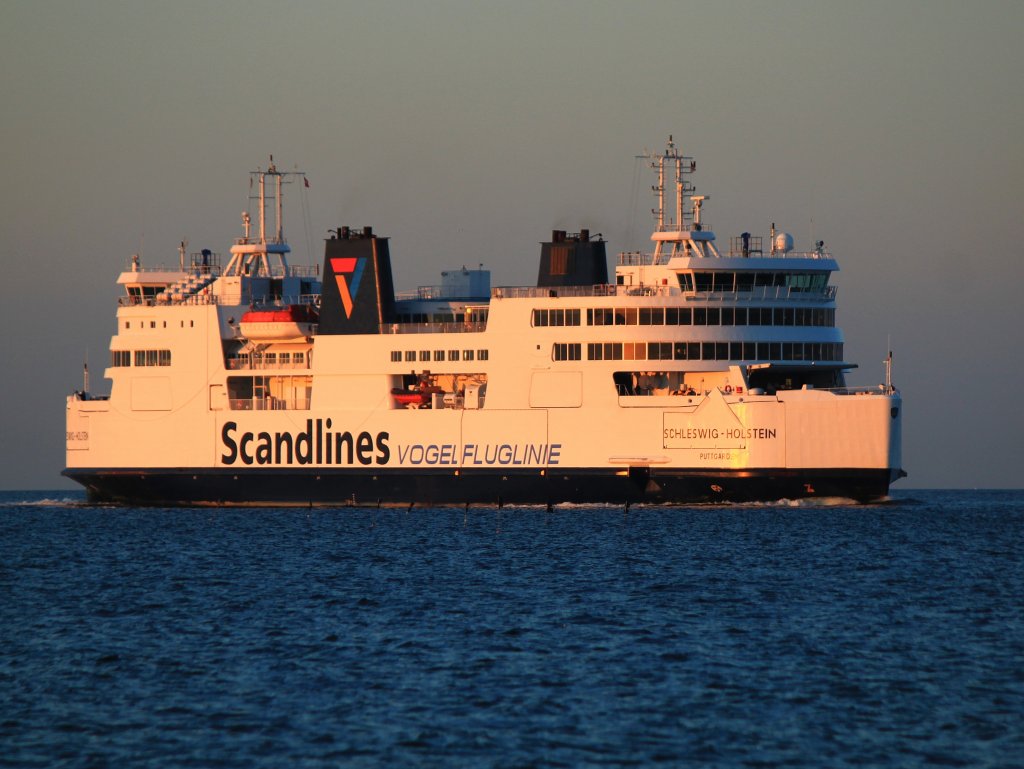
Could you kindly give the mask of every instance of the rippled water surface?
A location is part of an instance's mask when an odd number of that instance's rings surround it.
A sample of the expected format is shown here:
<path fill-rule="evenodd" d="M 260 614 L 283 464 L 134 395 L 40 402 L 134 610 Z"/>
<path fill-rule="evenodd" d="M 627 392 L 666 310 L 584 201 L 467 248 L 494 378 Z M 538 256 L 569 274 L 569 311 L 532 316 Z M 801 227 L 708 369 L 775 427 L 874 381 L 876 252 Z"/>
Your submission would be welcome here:
<path fill-rule="evenodd" d="M 890 504 L 858 508 L 841 502 L 714 507 L 598 507 L 365 510 L 144 509 L 89 507 L 65 492 L 0 494 L 0 766 L 280 767 L 285 766 L 874 766 L 1017 767 L 1024 765 L 1024 492 L 902 491 Z"/>

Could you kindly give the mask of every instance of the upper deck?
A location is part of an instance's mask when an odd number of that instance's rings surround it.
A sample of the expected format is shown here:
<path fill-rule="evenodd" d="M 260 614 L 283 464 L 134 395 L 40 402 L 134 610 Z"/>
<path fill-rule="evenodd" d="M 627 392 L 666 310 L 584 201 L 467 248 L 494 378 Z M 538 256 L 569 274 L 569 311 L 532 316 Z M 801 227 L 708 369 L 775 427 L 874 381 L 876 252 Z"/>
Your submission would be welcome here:
<path fill-rule="evenodd" d="M 724 287 L 684 289 L 678 286 L 664 284 L 636 285 L 612 285 L 545 287 L 495 287 L 492 291 L 492 300 L 513 299 L 602 298 L 620 298 L 634 300 L 645 297 L 658 297 L 683 301 L 727 302 L 780 301 L 834 301 L 837 293 L 835 286 L 827 285 L 819 288 L 791 285 L 737 286 L 734 282 L 731 288 Z"/>

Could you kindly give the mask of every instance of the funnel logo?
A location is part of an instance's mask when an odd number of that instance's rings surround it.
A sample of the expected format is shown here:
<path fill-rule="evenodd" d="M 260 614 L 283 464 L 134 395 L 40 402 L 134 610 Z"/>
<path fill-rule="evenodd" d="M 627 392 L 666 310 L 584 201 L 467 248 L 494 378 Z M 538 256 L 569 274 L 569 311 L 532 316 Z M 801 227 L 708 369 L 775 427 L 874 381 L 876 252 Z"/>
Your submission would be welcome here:
<path fill-rule="evenodd" d="M 348 257 L 350 258 L 334 258 L 330 259 L 332 271 L 333 270 L 347 318 L 351 318 L 352 311 L 354 306 L 354 299 L 358 292 L 361 279 L 364 270 L 366 258 Z"/>

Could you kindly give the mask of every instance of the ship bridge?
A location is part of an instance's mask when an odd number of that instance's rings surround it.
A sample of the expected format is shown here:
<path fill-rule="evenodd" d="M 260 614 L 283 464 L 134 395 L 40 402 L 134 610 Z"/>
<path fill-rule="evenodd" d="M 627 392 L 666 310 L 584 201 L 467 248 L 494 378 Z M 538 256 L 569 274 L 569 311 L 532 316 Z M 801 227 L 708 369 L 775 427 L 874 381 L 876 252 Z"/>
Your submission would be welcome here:
<path fill-rule="evenodd" d="M 665 289 L 678 287 L 688 298 L 723 300 L 727 299 L 806 300 L 834 302 L 836 289 L 828 284 L 830 274 L 840 269 L 820 240 L 812 251 L 793 251 L 793 237 L 772 225 L 767 249 L 763 238 L 746 232 L 730 239 L 729 251 L 724 254 L 718 248 L 714 231 L 703 218 L 703 206 L 711 197 L 698 194 L 689 177 L 696 172 L 696 160 L 682 154 L 670 135 L 665 152 L 656 155 L 649 153 L 637 157 L 648 162 L 658 178 L 653 188 L 658 204 L 651 211 L 655 218 L 655 229 L 651 236 L 654 252 L 624 252 L 619 254 L 615 272 L 616 284 L 631 289 Z M 674 216 L 667 215 L 665 198 L 668 183 L 674 188 L 675 206 Z"/>

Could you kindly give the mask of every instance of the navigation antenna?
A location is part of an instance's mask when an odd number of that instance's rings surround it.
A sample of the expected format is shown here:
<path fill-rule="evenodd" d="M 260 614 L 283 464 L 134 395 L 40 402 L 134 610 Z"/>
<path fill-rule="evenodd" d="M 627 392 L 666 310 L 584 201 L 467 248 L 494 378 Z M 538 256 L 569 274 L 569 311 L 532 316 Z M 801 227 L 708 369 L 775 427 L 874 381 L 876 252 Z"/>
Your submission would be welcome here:
<path fill-rule="evenodd" d="M 673 231 L 680 231 L 687 228 L 690 213 L 684 208 L 684 199 L 695 192 L 694 186 L 685 177 L 696 169 L 694 159 L 681 155 L 672 135 L 670 135 L 664 152 L 658 155 L 648 152 L 636 158 L 648 161 L 651 168 L 657 172 L 657 184 L 651 187 L 657 198 L 657 208 L 651 209 L 651 213 L 655 216 L 658 232 Z M 669 219 L 667 223 L 665 217 L 665 186 L 666 162 L 674 166 L 675 186 L 675 217 Z"/>
<path fill-rule="evenodd" d="M 687 177 L 696 171 L 696 163 L 694 159 L 681 153 L 671 134 L 665 149 L 661 154 L 646 153 L 635 157 L 646 161 L 657 174 L 657 184 L 651 187 L 657 198 L 657 207 L 650 210 L 656 221 L 655 234 L 651 239 L 655 241 L 654 264 L 663 264 L 663 248 L 666 243 L 671 245 L 671 257 L 683 253 L 687 255 L 694 253 L 700 256 L 719 255 L 713 244 L 714 236 L 701 221 L 701 208 L 709 196 L 697 196 L 695 188 Z M 675 195 L 675 216 L 666 217 L 665 197 L 666 173 L 674 173 Z M 692 205 L 688 210 L 685 205 L 687 198 Z"/>
<path fill-rule="evenodd" d="M 304 172 L 278 172 L 272 154 L 266 171 L 258 170 L 250 173 L 250 204 L 256 202 L 258 220 L 254 221 L 247 210 L 242 212 L 244 237 L 236 239 L 231 249 L 232 258 L 222 274 L 229 276 L 244 275 L 256 277 L 271 277 L 291 274 L 286 255 L 291 251 L 284 235 L 283 212 L 283 185 L 289 183 L 289 177 L 305 177 Z M 269 207 L 272 200 L 274 221 L 270 221 Z M 258 190 L 255 196 L 251 192 L 254 182 Z"/>

